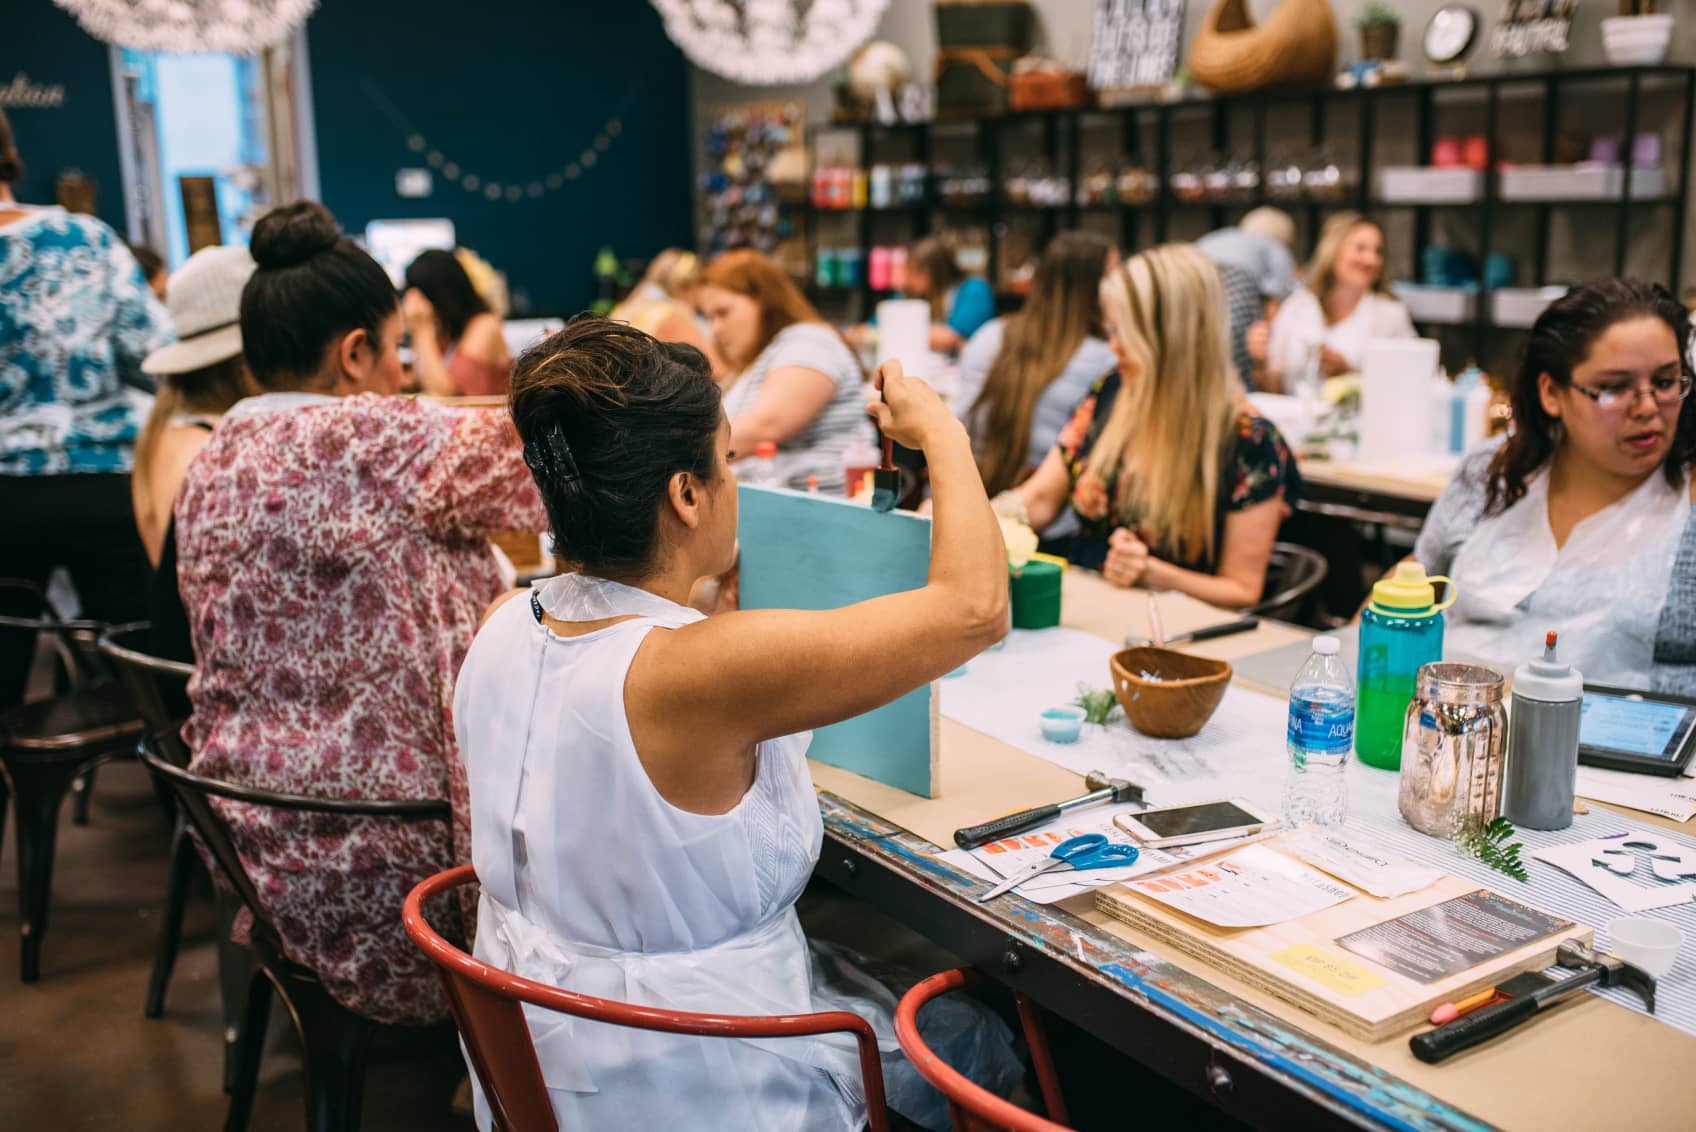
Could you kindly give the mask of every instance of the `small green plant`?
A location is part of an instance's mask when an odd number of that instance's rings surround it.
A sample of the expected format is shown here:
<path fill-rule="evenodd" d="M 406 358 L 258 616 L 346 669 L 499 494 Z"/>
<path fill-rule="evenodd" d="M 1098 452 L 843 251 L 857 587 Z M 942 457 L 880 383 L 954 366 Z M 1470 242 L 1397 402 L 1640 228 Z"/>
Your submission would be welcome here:
<path fill-rule="evenodd" d="M 1079 694 L 1072 704 L 1084 710 L 1086 723 L 1105 724 L 1118 705 L 1116 697 L 1111 689 L 1091 689 L 1081 681 L 1077 686 Z"/>
<path fill-rule="evenodd" d="M 1395 9 L 1384 3 L 1374 0 L 1363 7 L 1356 20 L 1357 27 L 1367 27 L 1383 25 L 1399 25 L 1399 15 Z"/>
<path fill-rule="evenodd" d="M 1487 823 L 1474 814 L 1458 819 L 1454 840 L 1457 847 L 1463 854 L 1477 859 L 1492 868 L 1522 882 L 1528 881 L 1528 872 L 1521 858 L 1522 843 L 1509 841 L 1515 831 L 1508 819 L 1499 817 Z"/>

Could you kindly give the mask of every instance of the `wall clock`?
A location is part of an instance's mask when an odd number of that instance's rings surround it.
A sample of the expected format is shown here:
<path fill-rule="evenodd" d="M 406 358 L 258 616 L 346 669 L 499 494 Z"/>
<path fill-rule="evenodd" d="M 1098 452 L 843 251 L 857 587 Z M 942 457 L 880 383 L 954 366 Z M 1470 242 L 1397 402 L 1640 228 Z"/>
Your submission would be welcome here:
<path fill-rule="evenodd" d="M 1474 9 L 1461 5 L 1449 5 L 1438 10 L 1427 23 L 1422 42 L 1424 54 L 1431 63 L 1444 65 L 1456 62 L 1472 48 L 1477 36 L 1479 17 Z"/>

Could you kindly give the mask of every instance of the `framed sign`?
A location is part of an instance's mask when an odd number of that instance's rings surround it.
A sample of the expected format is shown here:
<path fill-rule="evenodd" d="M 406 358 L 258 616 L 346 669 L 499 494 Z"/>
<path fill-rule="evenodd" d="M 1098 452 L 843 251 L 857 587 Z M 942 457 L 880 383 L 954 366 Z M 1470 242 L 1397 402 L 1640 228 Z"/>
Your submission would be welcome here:
<path fill-rule="evenodd" d="M 1090 85 L 1095 89 L 1159 86 L 1171 81 L 1176 69 L 1184 22 L 1185 0 L 1097 0 L 1088 75 Z"/>
<path fill-rule="evenodd" d="M 1569 48 L 1571 27 L 1579 0 L 1504 0 L 1503 16 L 1490 33 L 1491 53 L 1500 58 L 1519 58 L 1538 53 L 1559 54 Z"/>

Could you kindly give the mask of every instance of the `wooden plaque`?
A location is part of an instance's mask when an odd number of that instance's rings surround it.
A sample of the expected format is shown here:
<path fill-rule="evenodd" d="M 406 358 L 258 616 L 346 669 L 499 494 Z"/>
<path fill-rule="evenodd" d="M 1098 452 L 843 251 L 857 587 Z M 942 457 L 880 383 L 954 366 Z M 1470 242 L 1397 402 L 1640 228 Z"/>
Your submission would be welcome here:
<path fill-rule="evenodd" d="M 924 586 L 929 569 L 930 520 L 905 512 L 878 513 L 864 505 L 831 496 L 743 485 L 740 490 L 740 608 L 826 610 Z M 932 683 L 876 710 L 816 731 L 807 756 L 923 797 L 937 794 L 938 698 Z"/>

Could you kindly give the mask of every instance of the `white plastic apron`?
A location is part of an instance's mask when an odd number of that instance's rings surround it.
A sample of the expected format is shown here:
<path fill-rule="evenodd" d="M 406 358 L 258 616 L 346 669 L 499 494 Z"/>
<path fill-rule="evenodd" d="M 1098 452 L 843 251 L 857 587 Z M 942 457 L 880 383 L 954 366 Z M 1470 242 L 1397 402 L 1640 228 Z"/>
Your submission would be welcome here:
<path fill-rule="evenodd" d="M 519 975 L 588 995 L 675 1010 L 741 1015 L 801 1014 L 835 1006 L 815 997 L 807 945 L 791 900 L 746 930 L 702 947 L 626 950 L 584 943 L 534 921 L 524 910 L 542 905 L 535 888 L 563 869 L 595 869 L 603 852 L 643 863 L 632 873 L 629 901 L 647 901 L 648 923 L 694 917 L 699 901 L 723 911 L 714 896 L 692 889 L 693 876 L 647 877 L 692 836 L 712 823 L 737 822 L 786 830 L 783 853 L 795 856 L 798 885 L 816 857 L 821 822 L 803 760 L 809 734 L 762 743 L 753 787 L 732 813 L 708 819 L 650 807 L 657 825 L 637 825 L 592 852 L 552 819 L 545 782 L 559 782 L 556 766 L 535 765 L 549 750 L 570 751 L 571 745 L 534 747 L 533 728 L 549 716 L 511 711 L 465 724 L 482 734 L 467 752 L 468 766 L 478 751 L 531 751 L 525 766 L 497 772 L 471 767 L 474 812 L 511 829 L 510 851 L 480 853 L 479 957 Z M 856 1043 L 846 1034 L 770 1039 L 729 1039 L 662 1034 L 608 1025 L 525 1007 L 543 1076 L 568 1127 L 621 1127 L 656 1119 L 668 1096 L 694 1102 L 693 1127 L 779 1129 L 794 1127 L 856 1129 L 864 1112 Z M 537 631 L 529 601 L 521 597 L 496 612 L 483 632 L 503 656 L 501 678 L 523 704 L 589 695 L 614 706 L 608 725 L 625 727 L 618 698 L 628 666 L 649 627 L 679 628 L 703 615 L 642 590 L 584 576 L 565 575 L 542 584 L 534 592 L 544 611 L 561 621 L 586 622 L 635 615 L 639 620 L 595 635 L 592 668 L 573 691 L 541 685 L 549 648 L 570 647 Z M 615 797 L 614 778 L 640 798 L 652 792 L 633 750 L 601 771 L 613 777 L 583 784 L 597 796 Z M 585 736 L 582 741 L 624 749 L 628 734 Z M 753 880 L 733 874 L 713 883 L 741 886 Z M 478 1089 L 478 1124 L 485 1126 L 488 1108 Z M 475 644 L 466 670 L 480 662 Z M 542 790 L 526 804 L 526 790 Z"/>
<path fill-rule="evenodd" d="M 1457 596 L 1446 626 L 1445 652 L 1489 659 L 1508 670 L 1541 652 L 1546 631 L 1559 631 L 1561 660 L 1577 667 L 1587 681 L 1648 689 L 1656 633 L 1680 534 L 1691 507 L 1685 489 L 1671 487 L 1659 470 L 1627 497 L 1578 523 L 1557 551 L 1548 517 L 1548 476 L 1546 468 L 1528 480 L 1525 495 L 1501 514 L 1483 519 L 1462 545 L 1450 570 Z"/>

